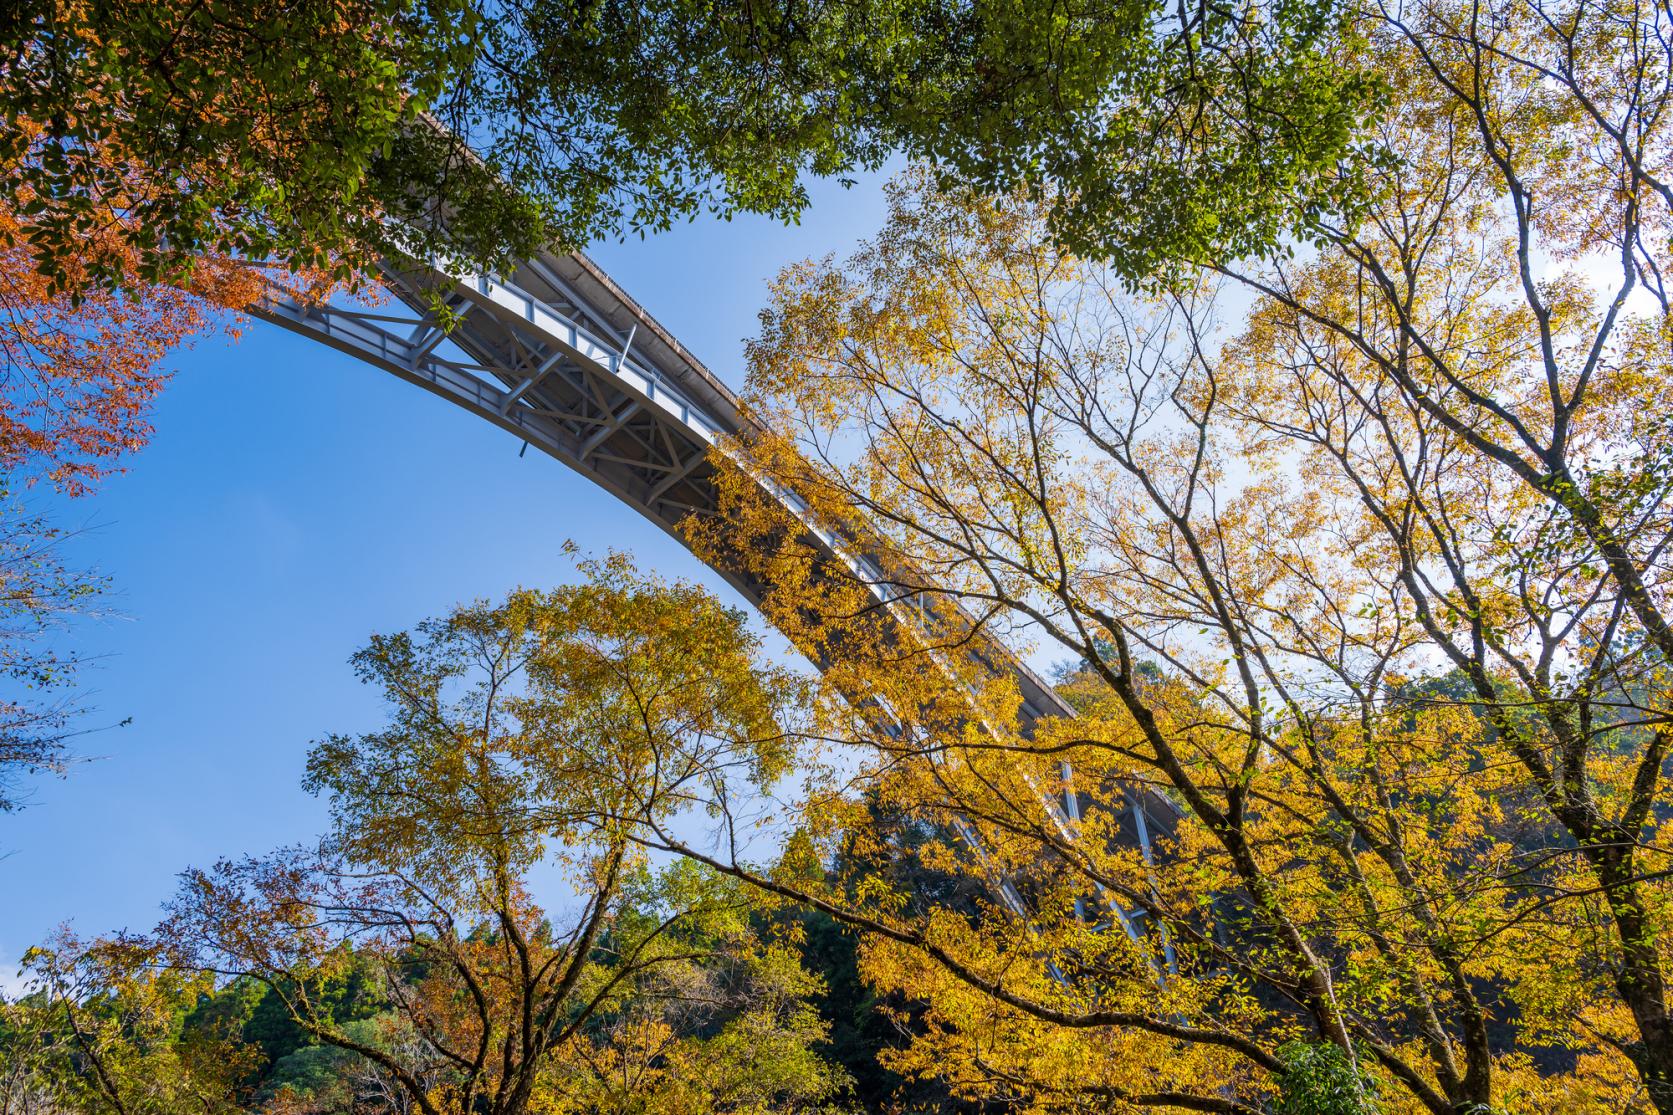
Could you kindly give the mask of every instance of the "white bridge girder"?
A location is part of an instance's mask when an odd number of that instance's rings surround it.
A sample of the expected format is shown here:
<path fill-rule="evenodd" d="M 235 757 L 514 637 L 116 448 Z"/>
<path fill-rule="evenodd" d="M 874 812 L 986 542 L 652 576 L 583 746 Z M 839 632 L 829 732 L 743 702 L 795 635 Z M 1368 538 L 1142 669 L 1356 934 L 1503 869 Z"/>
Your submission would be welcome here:
<path fill-rule="evenodd" d="M 348 307 L 300 302 L 276 287 L 252 315 L 320 342 L 426 389 L 515 435 L 572 468 L 685 543 L 678 526 L 689 515 L 716 511 L 715 466 L 710 453 L 720 438 L 748 433 L 734 393 L 586 256 L 550 252 L 523 262 L 509 279 L 478 273 L 453 274 L 434 269 L 388 270 L 381 277 L 393 305 Z M 1021 690 L 1025 726 L 1043 716 L 1074 716 L 1073 710 L 1023 663 L 1008 655 L 986 666 L 1010 674 Z M 880 568 L 842 548 L 842 540 L 810 528 L 826 555 L 849 569 L 886 604 L 893 598 Z M 1135 838 L 1148 860 L 1151 825 L 1172 812 L 1170 803 L 1154 793 L 1124 792 Z M 1052 822 L 1066 833 L 1076 827 L 1080 804 L 1065 764 L 1062 790 L 1043 794 Z M 764 588 L 731 568 L 716 569 L 757 608 Z M 1142 914 L 1109 901 L 1109 913 L 1132 935 Z M 1014 886 L 1000 879 L 1002 898 L 1018 915 L 1025 912 Z M 806 522 L 795 496 L 771 489 L 769 494 Z M 972 829 L 961 823 L 960 832 L 980 859 L 987 859 Z M 432 311 L 439 297 L 449 321 Z"/>

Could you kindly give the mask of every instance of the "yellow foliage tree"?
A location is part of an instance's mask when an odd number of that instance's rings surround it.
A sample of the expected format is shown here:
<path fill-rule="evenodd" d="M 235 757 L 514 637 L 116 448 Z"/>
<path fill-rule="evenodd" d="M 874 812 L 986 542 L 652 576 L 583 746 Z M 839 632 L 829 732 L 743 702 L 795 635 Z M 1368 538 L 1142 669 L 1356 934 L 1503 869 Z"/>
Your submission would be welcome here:
<path fill-rule="evenodd" d="M 323 739 L 310 753 L 307 787 L 329 797 L 333 831 L 319 845 L 190 871 L 155 941 L 178 968 L 262 985 L 310 1040 L 343 1052 L 371 1109 L 438 1115 L 566 1115 L 571 1112 L 713 1113 L 823 1110 L 845 1080 L 814 1048 L 828 1029 L 809 1002 L 819 987 L 788 942 L 760 931 L 761 904 L 745 886 L 687 864 L 655 865 L 646 858 L 647 837 L 668 825 L 738 847 L 740 810 L 784 774 L 803 737 L 790 729 L 805 684 L 792 672 L 762 666 L 741 616 L 697 588 L 640 577 L 622 558 L 583 563 L 584 583 L 461 607 L 412 631 L 377 637 L 354 660 L 360 675 L 387 700 L 389 721 L 376 732 Z M 358 979 L 377 1015 L 344 1017 L 338 1009 L 343 987 Z M 536 904 L 530 877 L 539 868 L 558 901 Z M 705 826 L 705 809 L 728 823 Z"/>
<path fill-rule="evenodd" d="M 1363 222 L 1266 260 L 1222 261 L 1164 294 L 1132 295 L 1106 267 L 1053 248 L 1039 203 L 950 194 L 916 171 L 895 187 L 884 230 L 853 259 L 796 265 L 777 282 L 749 357 L 764 434 L 739 447 L 723 518 L 691 527 L 701 549 L 774 585 L 767 611 L 857 704 L 823 729 L 859 744 L 860 774 L 810 792 L 808 854 L 837 850 L 852 873 L 833 888 L 786 869 L 756 882 L 818 904 L 867 931 L 870 978 L 927 1002 L 927 1029 L 898 1065 L 1028 1109 L 1313 1110 L 1334 1089 L 1348 1110 L 1673 1110 L 1673 1020 L 1667 1004 L 1669 639 L 1668 218 L 1668 16 L 1637 5 L 1428 4 L 1361 10 L 1359 29 L 1388 87 L 1373 206 Z M 1078 716 L 1023 717 L 1015 687 L 991 679 L 997 640 L 1068 658 L 1061 680 Z M 882 570 L 867 587 L 760 491 L 763 474 L 807 500 L 806 518 Z M 908 881 L 949 874 L 986 880 L 991 901 L 958 908 L 916 902 Z M 877 815 L 906 819 L 917 839 L 878 835 Z"/>

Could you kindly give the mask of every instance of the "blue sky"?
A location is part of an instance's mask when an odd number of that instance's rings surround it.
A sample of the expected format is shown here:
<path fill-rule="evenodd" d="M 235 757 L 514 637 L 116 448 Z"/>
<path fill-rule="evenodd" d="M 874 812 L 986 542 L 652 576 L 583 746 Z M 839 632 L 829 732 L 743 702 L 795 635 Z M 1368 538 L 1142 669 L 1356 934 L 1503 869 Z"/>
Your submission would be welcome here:
<path fill-rule="evenodd" d="M 133 722 L 82 739 L 83 762 L 64 780 L 37 780 L 27 808 L 0 823 L 0 981 L 21 952 L 67 919 L 82 933 L 149 928 L 183 867 L 309 838 L 321 829 L 325 810 L 297 785 L 308 743 L 328 732 L 365 730 L 379 723 L 379 703 L 351 675 L 345 661 L 371 632 L 400 629 L 461 599 L 495 596 L 516 585 L 546 585 L 568 575 L 559 547 L 569 538 L 588 551 L 627 549 L 647 568 L 700 580 L 735 600 L 729 589 L 660 531 L 548 457 L 519 456 L 519 441 L 421 391 L 277 328 L 251 322 L 238 342 L 209 337 L 172 361 L 178 373 L 158 405 L 154 441 L 96 495 L 62 507 L 65 525 L 90 524 L 69 555 L 114 577 L 116 617 L 83 627 L 76 644 L 103 657 L 87 676 L 98 723 Z M 592 253 L 621 284 L 729 384 L 742 382 L 742 340 L 753 333 L 767 282 L 786 262 L 849 248 L 882 219 L 881 179 L 869 178 L 850 190 L 819 183 L 802 225 L 788 228 L 764 220 L 704 221 L 649 240 L 598 245 Z"/>

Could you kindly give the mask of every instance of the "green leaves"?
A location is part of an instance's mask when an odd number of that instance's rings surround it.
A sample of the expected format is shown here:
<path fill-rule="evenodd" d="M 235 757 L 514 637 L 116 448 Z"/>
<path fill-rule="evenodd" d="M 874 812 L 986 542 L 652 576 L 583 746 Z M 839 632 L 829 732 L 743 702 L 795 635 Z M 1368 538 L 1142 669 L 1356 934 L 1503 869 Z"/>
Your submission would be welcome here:
<path fill-rule="evenodd" d="M 0 153 L 36 222 L 28 233 L 47 272 L 66 279 L 87 221 L 119 221 L 148 281 L 182 281 L 199 253 L 265 258 L 345 275 L 383 255 L 449 255 L 491 266 L 553 243 L 577 248 L 598 237 L 657 231 L 700 214 L 761 213 L 792 222 L 806 205 L 805 175 L 848 177 L 902 151 L 995 192 L 1025 187 L 1053 198 L 1053 231 L 1073 247 L 1110 259 L 1125 278 L 1143 282 L 1181 261 L 1261 250 L 1353 206 L 1355 132 L 1377 99 L 1377 84 L 1349 63 L 1353 49 L 1334 0 L 1283 0 L 1250 8 L 1185 13 L 1158 0 L 1103 0 L 1049 8 L 1021 0 L 830 0 L 718 6 L 703 0 L 535 0 L 514 6 L 479 0 L 210 0 L 200 3 L 111 0 L 81 7 L 31 0 L 3 43 L 11 62 L 0 82 Z M 90 279 L 111 288 L 131 279 L 108 265 Z"/>
<path fill-rule="evenodd" d="M 1376 1077 L 1358 1069 L 1340 1047 L 1323 1043 L 1291 1042 L 1277 1049 L 1277 1055 L 1284 1067 L 1279 1079 L 1281 1091 L 1269 1108 L 1272 1115 L 1377 1115 L 1384 1109 L 1378 1100 Z"/>

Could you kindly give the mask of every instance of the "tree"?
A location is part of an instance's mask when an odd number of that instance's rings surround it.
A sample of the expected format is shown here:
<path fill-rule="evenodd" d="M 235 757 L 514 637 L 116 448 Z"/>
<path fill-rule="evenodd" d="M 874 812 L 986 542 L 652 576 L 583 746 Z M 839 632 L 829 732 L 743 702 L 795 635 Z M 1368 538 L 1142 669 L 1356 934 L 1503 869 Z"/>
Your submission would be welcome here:
<path fill-rule="evenodd" d="M 789 672 L 755 668 L 742 619 L 693 586 L 661 586 L 617 559 L 585 565 L 586 583 L 548 593 L 515 592 L 500 606 L 471 605 L 405 634 L 376 637 L 354 662 L 390 703 L 390 721 L 382 731 L 324 740 L 310 753 L 308 786 L 330 798 L 334 830 L 322 845 L 190 872 L 158 937 L 181 968 L 260 982 L 309 1041 L 346 1052 L 363 1077 L 358 1085 L 424 1114 L 585 1110 L 750 1111 L 816 1109 L 842 1088 L 842 1077 L 811 1050 L 826 1030 L 807 1000 L 818 988 L 787 944 L 757 935 L 750 894 L 736 883 L 689 866 L 652 870 L 639 846 L 643 829 L 721 805 L 731 823 L 741 794 L 769 786 L 785 773 L 795 742 L 779 725 L 802 683 Z M 539 863 L 558 868 L 576 896 L 562 919 L 535 905 L 525 880 Z M 341 1011 L 339 990 L 356 972 L 371 982 L 367 1010 Z"/>
<path fill-rule="evenodd" d="M 1237 273 L 1269 291 L 1235 330 L 1217 326 L 1213 284 L 1139 298 L 1114 268 L 1053 247 L 1050 205 L 943 190 L 923 171 L 897 185 L 884 231 L 852 259 L 795 266 L 776 284 L 750 363 L 763 434 L 738 448 L 751 466 L 728 473 L 726 515 L 690 528 L 701 550 L 771 584 L 766 610 L 845 693 L 872 697 L 871 713 L 822 728 L 868 746 L 870 790 L 941 835 L 916 849 L 879 839 L 875 849 L 988 881 L 992 900 L 978 912 L 920 911 L 875 876 L 832 890 L 717 862 L 864 930 L 868 977 L 926 1000 L 930 1032 L 894 1064 L 1021 1104 L 1237 1111 L 1348 1087 L 1365 1109 L 1667 1108 L 1660 988 L 1668 891 L 1658 849 L 1669 814 L 1664 768 L 1668 660 L 1603 543 L 1625 548 L 1641 581 L 1659 586 L 1667 530 L 1654 419 L 1666 381 L 1659 317 L 1625 321 L 1578 279 L 1522 282 L 1514 205 L 1501 205 L 1491 148 L 1407 35 L 1391 22 L 1370 37 L 1395 91 L 1385 143 L 1406 137 L 1407 162 L 1379 182 L 1378 206 L 1356 242 L 1389 253 L 1401 298 L 1378 294 L 1366 247 L 1335 246 Z M 1555 498 L 1477 445 L 1482 430 L 1556 420 L 1580 490 L 1609 508 L 1601 543 Z M 1017 692 L 984 665 L 998 637 L 1044 640 L 1082 664 L 1064 684 L 1080 715 L 1019 728 Z M 761 475 L 806 499 L 809 519 L 878 564 L 877 592 L 828 559 L 760 486 Z M 1533 289 L 1591 391 L 1574 407 L 1547 402 L 1539 312 L 1506 303 Z M 827 788 L 805 821 L 814 848 L 865 833 L 868 808 Z M 1620 217 L 1621 193 L 1564 192 Z M 1561 228 L 1606 228 L 1576 203 Z M 1462 428 L 1435 409 L 1477 407 Z M 1156 837 L 1154 855 L 1139 850 L 1140 818 Z M 1448 381 L 1425 361 L 1467 368 Z M 1404 375 L 1441 401 L 1416 399 Z"/>
<path fill-rule="evenodd" d="M 53 649 L 49 641 L 72 617 L 85 614 L 104 588 L 103 580 L 65 565 L 58 551 L 66 532 L 15 501 L 0 507 L 0 669 L 10 689 L 0 700 L 0 812 L 8 812 L 22 805 L 21 778 L 31 774 L 62 771 L 68 743 L 81 710 L 71 691 L 80 659 Z"/>
<path fill-rule="evenodd" d="M 1660 37 L 1667 13 L 1633 7 L 1529 5 L 1379 11 L 1380 66 L 1396 74 L 1399 108 L 1378 140 L 1407 154 L 1382 186 L 1389 200 L 1365 227 L 1326 226 L 1332 249 L 1314 261 L 1221 267 L 1261 297 L 1230 370 L 1275 378 L 1309 400 L 1345 386 L 1344 407 L 1312 406 L 1278 419 L 1292 441 L 1331 463 L 1395 558 L 1423 631 L 1468 685 L 1584 863 L 1583 882 L 1602 896 L 1611 944 L 1583 977 L 1612 987 L 1633 1022 L 1594 1031 L 1634 1060 L 1659 1110 L 1673 1105 L 1673 1018 L 1668 1013 L 1658 851 L 1665 754 L 1665 669 L 1673 648 L 1665 613 L 1666 437 L 1658 412 L 1668 379 L 1667 231 L 1673 198 L 1665 186 L 1673 57 Z M 1457 499 L 1443 478 L 1450 458 L 1496 492 L 1493 541 L 1443 521 L 1437 512 Z M 1527 704 L 1513 714 L 1493 696 L 1503 671 Z M 1252 420 L 1271 426 L 1270 394 L 1252 401 Z M 1364 285 L 1365 300 L 1344 301 L 1336 284 Z M 1392 488 L 1384 479 L 1390 467 L 1411 473 Z"/>
<path fill-rule="evenodd" d="M 30 987 L 13 1002 L 0 1002 L 0 1111 L 25 1115 L 99 1111 L 122 1115 L 167 1115 L 189 1109 L 212 1115 L 238 1115 L 237 1084 L 252 1062 L 250 1050 L 235 1039 L 211 1030 L 182 1031 L 182 1018 L 209 985 L 205 978 L 159 968 L 154 951 L 138 942 L 116 938 L 84 942 L 65 932 L 48 946 L 31 950 L 23 962 Z"/>
<path fill-rule="evenodd" d="M 150 407 L 167 378 L 160 366 L 164 358 L 215 322 L 217 311 L 243 309 L 261 292 L 258 274 L 225 260 L 206 260 L 197 271 L 193 292 L 150 284 L 141 278 L 142 260 L 125 241 L 125 234 L 107 223 L 77 233 L 74 255 L 51 264 L 63 276 L 55 280 L 42 272 L 48 264 L 39 219 L 28 216 L 30 187 L 20 184 L 16 196 L 0 199 L 0 466 L 10 478 L 43 478 L 68 495 L 86 494 L 122 454 L 136 450 L 148 439 Z M 122 275 L 123 294 L 108 292 L 94 284 L 93 274 L 104 269 Z"/>
<path fill-rule="evenodd" d="M 23 490 L 40 481 L 71 497 L 86 495 L 150 437 L 150 408 L 168 378 L 163 363 L 170 354 L 224 320 L 225 311 L 245 308 L 261 290 L 258 273 L 228 261 L 205 261 L 196 269 L 191 292 L 140 281 L 141 260 L 118 229 L 105 224 L 77 236 L 75 257 L 56 260 L 60 281 L 45 276 L 36 220 L 29 216 L 29 185 L 0 200 L 0 472 L 7 478 L 0 488 L 0 671 L 8 685 L 0 700 L 0 811 L 17 806 L 17 778 L 31 772 L 62 769 L 66 742 L 79 728 L 80 704 L 74 693 L 77 660 L 50 645 L 72 619 L 95 609 L 105 580 L 64 562 L 61 546 L 70 533 L 27 504 Z M 121 294 L 96 285 L 89 275 L 112 268 L 126 278 Z"/>

